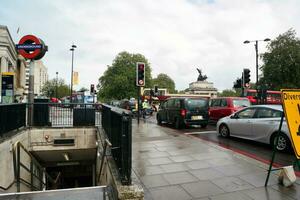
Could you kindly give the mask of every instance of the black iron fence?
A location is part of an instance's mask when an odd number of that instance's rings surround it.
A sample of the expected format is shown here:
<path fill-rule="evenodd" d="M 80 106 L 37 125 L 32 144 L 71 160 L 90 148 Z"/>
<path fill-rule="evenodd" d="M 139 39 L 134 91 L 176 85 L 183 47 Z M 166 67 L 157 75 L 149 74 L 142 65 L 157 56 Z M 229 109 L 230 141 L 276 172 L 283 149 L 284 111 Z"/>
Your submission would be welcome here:
<path fill-rule="evenodd" d="M 36 126 L 64 127 L 92 126 L 100 126 L 100 105 L 94 104 L 81 104 L 73 103 L 69 104 L 51 103 L 34 103 L 34 116 L 33 125 Z"/>
<path fill-rule="evenodd" d="M 132 121 L 130 112 L 126 110 L 110 106 L 103 104 L 102 107 L 102 115 L 101 120 L 102 126 L 104 130 L 112 145 L 111 149 L 112 155 L 114 159 L 119 170 L 120 175 L 122 183 L 127 185 L 131 184 L 132 152 L 131 153 L 132 145 L 132 130 L 131 121 Z"/>
<path fill-rule="evenodd" d="M 99 104 L 80 104 L 74 103 L 70 104 L 50 103 L 34 103 L 33 106 L 33 122 L 32 126 L 47 127 L 68 127 L 91 126 L 97 126 L 101 125 L 101 119 L 100 108 L 101 108 Z M 17 129 L 23 127 L 29 126 L 27 114 L 29 113 L 30 104 L 0 104 L 0 138 L 4 134 Z"/>
<path fill-rule="evenodd" d="M 22 127 L 26 126 L 26 104 L 0 104 L 0 137 L 5 133 L 19 128 Z"/>

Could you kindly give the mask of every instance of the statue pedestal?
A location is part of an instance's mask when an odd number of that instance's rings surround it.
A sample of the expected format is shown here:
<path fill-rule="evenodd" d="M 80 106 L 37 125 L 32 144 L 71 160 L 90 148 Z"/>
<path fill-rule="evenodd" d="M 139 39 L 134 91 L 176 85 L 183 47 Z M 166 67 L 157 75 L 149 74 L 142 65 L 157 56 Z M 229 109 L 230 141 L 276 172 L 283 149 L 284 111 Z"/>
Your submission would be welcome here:
<path fill-rule="evenodd" d="M 209 97 L 217 97 L 217 89 L 215 88 L 214 87 L 212 82 L 204 81 L 197 81 L 189 84 L 189 86 L 187 94 L 198 94 L 202 96 Z"/>

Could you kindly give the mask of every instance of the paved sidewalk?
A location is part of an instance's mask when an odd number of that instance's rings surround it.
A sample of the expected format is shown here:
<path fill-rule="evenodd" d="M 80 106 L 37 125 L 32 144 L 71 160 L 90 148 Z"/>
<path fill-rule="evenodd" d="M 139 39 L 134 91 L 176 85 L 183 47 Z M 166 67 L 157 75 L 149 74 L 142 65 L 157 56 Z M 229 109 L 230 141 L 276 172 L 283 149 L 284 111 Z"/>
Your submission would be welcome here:
<path fill-rule="evenodd" d="M 145 191 L 145 199 L 165 200 L 186 200 L 190 199 L 207 200 L 281 200 L 300 199 L 300 180 L 290 188 L 286 188 L 278 184 L 277 177 L 273 172 L 270 178 L 268 187 L 264 188 L 264 183 L 267 175 L 266 170 L 268 166 L 260 162 L 228 150 L 206 141 L 181 134 L 180 132 L 171 128 L 158 126 L 154 123 L 141 121 L 139 127 L 134 119 L 133 124 L 133 170 L 141 183 Z"/>

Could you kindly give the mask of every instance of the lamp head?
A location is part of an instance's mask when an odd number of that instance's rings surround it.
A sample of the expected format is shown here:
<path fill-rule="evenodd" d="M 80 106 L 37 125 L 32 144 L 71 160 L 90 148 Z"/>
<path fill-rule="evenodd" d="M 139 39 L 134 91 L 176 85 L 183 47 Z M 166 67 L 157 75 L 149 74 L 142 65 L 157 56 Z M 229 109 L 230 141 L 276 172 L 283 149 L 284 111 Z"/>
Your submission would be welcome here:
<path fill-rule="evenodd" d="M 251 42 L 248 40 L 246 40 L 242 43 L 247 44 Z"/>
<path fill-rule="evenodd" d="M 266 42 L 272 40 L 268 38 L 267 38 L 263 40 Z"/>

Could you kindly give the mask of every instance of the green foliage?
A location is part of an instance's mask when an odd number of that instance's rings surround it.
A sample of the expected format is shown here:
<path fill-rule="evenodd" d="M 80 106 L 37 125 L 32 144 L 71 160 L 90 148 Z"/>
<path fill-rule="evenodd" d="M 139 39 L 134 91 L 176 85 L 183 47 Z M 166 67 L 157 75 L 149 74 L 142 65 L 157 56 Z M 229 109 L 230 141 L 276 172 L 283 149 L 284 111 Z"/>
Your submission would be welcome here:
<path fill-rule="evenodd" d="M 241 90 L 239 89 L 234 90 L 228 89 L 223 90 L 220 94 L 219 92 L 218 95 L 217 93 L 218 97 L 231 97 L 240 96 L 241 92 Z"/>
<path fill-rule="evenodd" d="M 145 73 L 145 87 L 152 87 L 151 80 L 152 80 L 151 75 L 151 68 L 149 63 L 147 59 L 143 55 L 139 54 L 131 54 L 127 52 L 120 52 L 113 61 L 112 65 L 108 67 L 103 76 L 99 77 L 99 82 L 97 86 L 98 90 L 98 98 L 104 101 L 115 99 L 121 99 L 133 97 L 137 97 L 136 74 L 136 62 L 144 62 L 146 66 Z"/>
<path fill-rule="evenodd" d="M 280 35 L 268 45 L 268 52 L 262 54 L 262 57 L 264 64 L 261 68 L 263 72 L 263 77 L 260 81 L 260 84 L 264 84 L 270 89 L 278 90 L 282 88 L 300 88 L 300 83 L 299 79 L 300 75 L 300 40 L 296 36 L 296 32 L 291 29 L 286 32 Z"/>
<path fill-rule="evenodd" d="M 155 78 L 152 80 L 153 86 L 156 85 L 159 87 L 157 88 L 167 88 L 169 93 L 173 93 L 177 92 L 175 90 L 175 82 L 166 74 L 161 73 L 161 74 L 158 75 L 157 78 Z"/>
<path fill-rule="evenodd" d="M 85 92 L 90 90 L 84 87 L 81 88 L 77 91 L 80 92 Z"/>
<path fill-rule="evenodd" d="M 71 95 L 70 94 L 70 90 L 68 86 L 69 85 L 66 85 L 63 79 L 51 79 L 46 82 L 42 88 L 42 93 L 44 96 L 51 97 L 56 97 L 56 86 L 57 88 L 57 97 L 60 98 Z"/>

